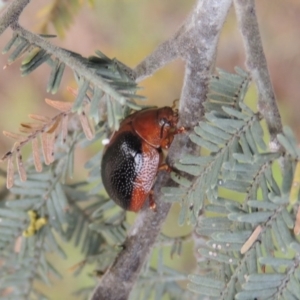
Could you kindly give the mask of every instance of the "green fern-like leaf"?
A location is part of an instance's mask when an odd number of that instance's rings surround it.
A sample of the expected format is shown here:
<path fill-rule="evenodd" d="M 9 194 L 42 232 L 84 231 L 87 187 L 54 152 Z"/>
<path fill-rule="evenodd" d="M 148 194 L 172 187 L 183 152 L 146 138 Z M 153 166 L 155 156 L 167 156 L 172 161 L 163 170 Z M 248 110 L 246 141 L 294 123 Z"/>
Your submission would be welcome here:
<path fill-rule="evenodd" d="M 73 71 L 76 80 L 78 84 L 78 89 L 72 111 L 81 114 L 87 115 L 97 123 L 104 120 L 104 107 L 106 108 L 107 118 L 109 127 L 113 130 L 118 130 L 119 126 L 119 121 L 124 118 L 124 113 L 127 108 L 137 110 L 143 107 L 136 104 L 135 99 L 142 100 L 143 96 L 136 94 L 138 87 L 134 80 L 135 78 L 131 69 L 116 59 L 111 59 L 98 50 L 96 51 L 96 55 L 86 58 L 72 51 L 61 49 L 64 55 L 71 58 L 84 69 L 88 72 L 93 73 L 93 78 L 96 76 L 101 83 L 101 87 L 91 83 L 85 76 Z M 59 60 L 55 53 L 51 53 L 25 38 L 15 33 L 12 38 L 4 48 L 2 54 L 11 51 L 8 60 L 9 64 L 14 62 L 19 58 L 24 56 L 21 67 L 21 74 L 24 76 L 29 74 L 46 62 L 50 66 L 51 71 L 47 86 L 47 91 L 53 94 L 58 91 L 65 69 L 65 63 Z M 40 38 L 51 38 L 54 36 L 46 35 L 41 35 Z"/>
<path fill-rule="evenodd" d="M 299 152 L 293 133 L 287 127 L 278 138 L 286 152 L 269 153 L 263 139 L 264 135 L 260 122 L 262 118 L 259 113 L 255 113 L 243 103 L 249 81 L 247 75 L 239 69 L 237 74 L 229 74 L 223 71 L 211 80 L 210 89 L 205 107 L 207 111 L 204 121 L 197 126 L 191 136 L 191 140 L 211 153 L 206 157 L 189 156 L 182 159 L 175 165 L 178 169 L 194 176 L 188 185 L 182 184 L 181 188 L 165 188 L 166 201 L 172 197 L 172 201 L 182 199 L 182 214 L 189 215 L 190 221 L 197 220 L 197 233 L 207 238 L 207 244 L 199 250 L 202 257 L 211 262 L 209 268 L 203 266 L 202 272 L 206 275 L 191 276 L 190 290 L 210 299 L 297 299 L 299 287 L 299 269 L 298 254 L 300 243 L 292 231 L 295 221 L 295 213 L 297 206 L 290 204 L 289 195 L 292 183 L 295 166 L 299 158 Z M 281 175 L 281 184 L 275 179 L 274 166 L 278 159 L 285 159 L 285 167 Z M 240 196 L 220 196 L 232 192 Z M 211 290 L 212 281 L 220 287 Z M 200 209 L 203 214 L 196 219 Z M 254 231 L 259 233 L 253 239 Z M 185 219 L 180 217 L 180 224 Z M 176 180 L 180 184 L 184 181 Z M 186 209 L 187 204 L 190 209 Z"/>

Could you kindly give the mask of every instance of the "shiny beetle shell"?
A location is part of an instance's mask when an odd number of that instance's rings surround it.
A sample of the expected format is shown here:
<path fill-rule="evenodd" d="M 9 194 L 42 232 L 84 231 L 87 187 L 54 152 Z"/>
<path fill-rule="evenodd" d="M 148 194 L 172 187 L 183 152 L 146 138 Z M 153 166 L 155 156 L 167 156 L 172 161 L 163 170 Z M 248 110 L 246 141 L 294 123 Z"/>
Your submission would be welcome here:
<path fill-rule="evenodd" d="M 105 188 L 109 196 L 120 206 L 124 209 L 136 212 L 142 208 L 151 190 L 155 180 L 159 166 L 161 165 L 163 157 L 161 148 L 168 149 L 174 138 L 174 134 L 178 133 L 177 127 L 178 115 L 171 107 L 158 108 L 148 109 L 136 112 L 123 120 L 118 131 L 114 133 L 109 143 L 104 150 L 101 167 L 102 180 Z"/>

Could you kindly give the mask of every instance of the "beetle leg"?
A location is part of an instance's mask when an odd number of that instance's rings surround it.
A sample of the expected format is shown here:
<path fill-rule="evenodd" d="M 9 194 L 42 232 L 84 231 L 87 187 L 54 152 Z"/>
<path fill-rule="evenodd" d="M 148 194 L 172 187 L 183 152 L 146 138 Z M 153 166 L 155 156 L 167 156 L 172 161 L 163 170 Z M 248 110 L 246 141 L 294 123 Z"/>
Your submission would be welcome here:
<path fill-rule="evenodd" d="M 154 199 L 153 194 L 154 193 L 152 189 L 149 194 L 149 205 L 150 209 L 154 211 L 154 212 L 158 211 L 156 209 L 156 204 Z"/>
<path fill-rule="evenodd" d="M 184 127 L 182 126 L 178 128 L 177 127 L 174 133 L 175 134 L 180 134 L 185 132 L 188 130 Z"/>
<path fill-rule="evenodd" d="M 161 148 L 166 149 L 168 149 L 170 146 L 173 140 L 174 136 L 173 134 L 168 136 L 163 140 L 162 140 L 161 144 Z"/>
<path fill-rule="evenodd" d="M 173 128 L 171 132 L 170 130 L 168 134 L 161 142 L 161 148 L 166 149 L 168 149 L 173 141 L 174 137 L 176 134 L 180 134 L 186 132 L 186 128 L 182 126 L 182 127 L 177 128 Z"/>
<path fill-rule="evenodd" d="M 158 168 L 158 171 L 164 171 L 171 172 L 172 170 L 172 168 L 168 165 L 165 163 L 161 164 Z"/>

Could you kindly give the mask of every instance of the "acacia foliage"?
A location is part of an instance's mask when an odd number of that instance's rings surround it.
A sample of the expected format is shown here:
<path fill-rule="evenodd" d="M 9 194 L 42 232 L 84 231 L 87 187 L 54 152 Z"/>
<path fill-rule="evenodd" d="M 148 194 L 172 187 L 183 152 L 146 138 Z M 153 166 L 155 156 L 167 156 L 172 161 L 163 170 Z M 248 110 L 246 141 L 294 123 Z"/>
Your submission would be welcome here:
<path fill-rule="evenodd" d="M 156 267 L 146 264 L 131 297 L 145 300 L 154 292 L 156 299 L 161 299 L 162 295 L 167 294 L 174 299 L 190 299 L 195 291 L 200 298 L 221 299 L 275 299 L 293 299 L 299 296 L 299 243 L 298 190 L 293 184 L 299 177 L 297 172 L 299 151 L 292 133 L 287 127 L 277 138 L 282 147 L 277 152 L 269 152 L 264 141 L 268 135 L 261 125 L 263 117 L 260 111 L 254 112 L 243 102 L 250 80 L 249 73 L 237 68 L 237 74 L 232 74 L 219 70 L 218 75 L 211 78 L 205 106 L 205 119 L 195 127 L 189 137 L 192 142 L 206 150 L 206 154 L 182 157 L 175 165 L 177 169 L 191 176 L 170 175 L 181 187 L 167 187 L 163 189 L 166 201 L 179 202 L 182 208 L 179 217 L 179 225 L 188 222 L 194 226 L 194 234 L 206 238 L 205 246 L 198 250 L 202 258 L 200 274 L 189 275 L 189 291 L 176 283 L 187 278 L 186 274 L 173 270 L 164 264 L 163 254 L 165 245 L 172 245 L 172 254 L 181 252 L 181 244 L 186 238 L 173 239 L 162 235 L 156 244 L 159 250 Z M 9 64 L 25 55 L 21 68 L 22 75 L 27 75 L 46 62 L 51 68 L 47 91 L 53 93 L 58 90 L 66 65 L 72 69 L 78 82 L 78 90 L 73 105 L 48 100 L 47 103 L 61 111 L 54 117 L 30 115 L 35 122 L 21 124 L 23 135 L 12 133 L 5 134 L 17 140 L 14 148 L 2 157 L 8 161 L 7 174 L 7 185 L 11 188 L 6 200 L 1 202 L 0 252 L 1 264 L 0 292 L 3 299 L 46 298 L 34 283 L 39 280 L 49 285 L 49 275 L 61 276 L 47 258 L 47 253 L 54 251 L 64 257 L 68 257 L 57 240 L 58 236 L 67 241 L 73 240 L 87 258 L 77 267 L 76 273 L 81 271 L 85 264 L 97 262 L 101 272 L 110 266 L 120 251 L 116 246 L 125 240 L 128 226 L 124 213 L 117 209 L 114 203 L 98 193 L 102 190 L 99 166 L 101 157 L 101 151 L 85 165 L 91 171 L 86 181 L 68 185 L 65 179 L 73 174 L 74 152 L 77 146 L 86 146 L 118 129 L 119 121 L 132 109 L 141 109 L 133 100 L 139 98 L 133 72 L 119 61 L 110 59 L 100 52 L 95 57 L 85 58 L 71 50 L 59 49 L 58 56 L 49 43 L 50 36 L 33 36 L 30 32 L 17 27 L 12 39 L 5 48 L 4 52 L 10 51 Z M 21 154 L 23 145 L 32 142 L 32 158 L 24 162 Z M 282 160 L 284 167 L 282 172 L 276 171 L 277 160 Z M 81 290 L 76 294 L 85 296 L 90 292 L 91 286 Z M 14 174 L 14 158 L 20 175 Z"/>

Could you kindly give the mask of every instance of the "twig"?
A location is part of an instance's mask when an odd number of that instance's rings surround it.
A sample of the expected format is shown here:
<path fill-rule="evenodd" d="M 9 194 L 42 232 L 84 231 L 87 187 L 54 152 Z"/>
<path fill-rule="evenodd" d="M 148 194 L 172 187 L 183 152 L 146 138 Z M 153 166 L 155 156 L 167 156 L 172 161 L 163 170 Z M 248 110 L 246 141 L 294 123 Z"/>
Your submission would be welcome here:
<path fill-rule="evenodd" d="M 138 82 L 150 76 L 156 71 L 165 65 L 178 57 L 175 47 L 173 47 L 173 39 L 172 39 L 165 41 L 160 45 L 134 69 L 134 72 L 136 77 L 136 81 Z"/>
<path fill-rule="evenodd" d="M 271 82 L 263 49 L 257 20 L 254 0 L 234 0 L 234 3 L 239 25 L 243 39 L 246 53 L 246 65 L 250 72 L 257 87 L 259 96 L 258 105 L 259 110 L 265 119 L 267 124 L 271 139 L 270 147 L 272 151 L 276 151 L 281 147 L 277 139 L 277 134 L 282 133 L 282 126 L 281 119 L 276 102 L 275 96 Z"/>
<path fill-rule="evenodd" d="M 134 70 L 138 76 L 138 80 L 152 74 L 156 70 L 175 58 L 175 52 L 178 57 L 182 57 L 186 62 L 185 80 L 182 92 L 179 110 L 180 118 L 180 126 L 191 128 L 202 119 L 204 113 L 202 106 L 207 90 L 207 80 L 211 72 L 214 62 L 218 39 L 222 27 L 232 2 L 231 0 L 199 0 L 192 13 L 176 35 L 171 40 L 175 50 L 171 53 L 164 53 L 169 47 L 167 41 L 149 56 Z M 127 299 L 138 277 L 143 264 L 147 259 L 170 209 L 171 205 L 162 201 L 161 187 L 174 185 L 167 174 L 160 174 L 154 188 L 154 195 L 157 202 L 157 212 L 155 213 L 147 208 L 140 212 L 125 242 L 123 251 L 121 251 L 111 268 L 105 273 L 92 295 L 91 300 L 123 300 Z M 191 153 L 196 153 L 200 150 L 193 145 L 186 134 L 176 137 L 170 149 L 168 159 L 172 162 L 180 155 Z"/>
<path fill-rule="evenodd" d="M 30 0 L 15 0 L 10 3 L 9 3 L 0 16 L 0 35 L 4 32 L 6 28 L 15 23 L 17 23 L 20 15 L 26 6 L 29 4 Z"/>

